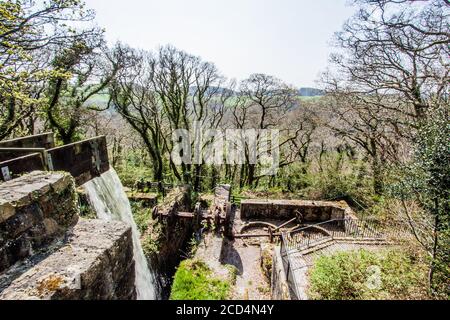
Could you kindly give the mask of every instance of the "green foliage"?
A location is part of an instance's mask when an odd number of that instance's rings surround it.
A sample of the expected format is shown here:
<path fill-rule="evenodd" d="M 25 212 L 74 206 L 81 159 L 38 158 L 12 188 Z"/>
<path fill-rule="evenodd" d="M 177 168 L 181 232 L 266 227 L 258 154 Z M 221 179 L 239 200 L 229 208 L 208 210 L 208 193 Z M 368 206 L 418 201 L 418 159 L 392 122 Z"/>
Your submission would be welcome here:
<path fill-rule="evenodd" d="M 338 199 L 343 199 L 363 204 L 367 203 L 373 194 L 371 177 L 367 173 L 366 164 L 360 161 L 350 159 L 342 154 L 330 154 L 325 161 L 327 161 L 320 171 L 316 173 L 309 173 L 310 187 L 308 193 L 314 198 L 327 199 L 331 200 Z"/>
<path fill-rule="evenodd" d="M 171 300 L 224 300 L 230 295 L 230 283 L 227 282 L 214 277 L 211 270 L 209 268 L 204 262 L 196 260 L 185 260 L 180 264 L 174 277 L 174 280 L 170 297 Z"/>
<path fill-rule="evenodd" d="M 142 202 L 136 201 L 130 201 L 131 209 L 132 209 L 133 217 L 136 223 L 138 229 L 141 234 L 145 233 L 145 232 L 148 228 L 151 218 L 151 209 L 144 206 L 143 206 Z"/>
<path fill-rule="evenodd" d="M 435 297 L 448 298 L 450 294 L 448 283 L 450 276 L 450 254 L 448 248 L 450 241 L 450 120 L 450 105 L 442 105 L 430 111 L 426 119 L 422 120 L 417 135 L 414 161 L 408 165 L 392 169 L 397 177 L 388 190 L 392 196 L 404 201 L 416 201 L 429 215 L 429 219 L 432 230 L 427 232 L 422 236 L 424 230 L 415 230 L 421 243 L 432 257 L 430 277 L 430 288 Z"/>
<path fill-rule="evenodd" d="M 199 243 L 196 238 L 195 235 L 193 235 L 190 240 L 188 245 L 189 249 L 189 254 L 191 257 L 194 256 L 198 248 Z"/>
<path fill-rule="evenodd" d="M 190 196 L 189 203 L 193 205 L 195 205 L 199 200 L 200 202 L 200 194 L 198 192 L 194 191 L 190 188 L 189 191 L 189 198 Z"/>
<path fill-rule="evenodd" d="M 141 240 L 142 247 L 144 252 L 145 256 L 150 257 L 151 255 L 156 254 L 160 251 L 161 241 L 163 237 L 163 228 L 161 223 L 153 221 L 149 218 L 148 220 L 146 232 L 142 235 Z"/>
<path fill-rule="evenodd" d="M 237 276 L 239 272 L 239 271 L 235 266 L 230 264 L 226 264 L 225 267 L 229 272 L 230 278 L 230 282 L 233 284 L 237 283 L 236 282 Z"/>
<path fill-rule="evenodd" d="M 15 135 L 28 133 L 21 122 L 28 117 L 36 118 L 43 115 L 43 110 L 47 102 L 47 98 L 44 92 L 52 81 L 57 78 L 67 80 L 71 75 L 70 70 L 65 70 L 51 66 L 54 55 L 62 51 L 63 47 L 67 46 L 76 39 L 79 41 L 101 36 L 101 31 L 90 27 L 85 23 L 93 20 L 94 16 L 91 11 L 85 10 L 83 2 L 78 0 L 60 0 L 38 1 L 7 0 L 0 2 L 0 99 L 0 140 L 14 133 Z M 70 27 L 76 20 L 77 28 Z"/>
<path fill-rule="evenodd" d="M 144 254 L 146 257 L 150 257 L 153 254 L 158 253 L 159 249 L 159 242 L 149 235 L 145 235 L 141 240 L 141 243 Z"/>
<path fill-rule="evenodd" d="M 349 300 L 360 299 L 364 300 L 377 299 L 419 299 L 427 298 L 426 281 L 426 266 L 421 261 L 417 261 L 412 257 L 403 251 L 394 249 L 372 252 L 361 249 L 357 251 L 347 252 L 340 252 L 330 256 L 322 256 L 316 260 L 315 264 L 310 273 L 310 281 L 309 294 L 312 299 L 340 300 Z"/>
<path fill-rule="evenodd" d="M 274 247 L 270 246 L 265 248 L 262 251 L 261 263 L 261 267 L 265 276 L 267 281 L 270 282 L 271 280 L 272 271 L 273 265 L 273 260 L 272 256 L 273 248 Z"/>
<path fill-rule="evenodd" d="M 134 161 L 128 160 L 126 164 L 117 167 L 117 172 L 123 185 L 129 188 L 133 188 L 136 184 L 136 182 L 142 179 L 147 180 L 152 180 L 152 173 L 150 165 L 143 165 L 132 163 Z"/>
<path fill-rule="evenodd" d="M 80 204 L 80 216 L 87 219 L 97 219 L 97 216 L 95 211 L 93 210 L 89 204 L 81 203 Z"/>

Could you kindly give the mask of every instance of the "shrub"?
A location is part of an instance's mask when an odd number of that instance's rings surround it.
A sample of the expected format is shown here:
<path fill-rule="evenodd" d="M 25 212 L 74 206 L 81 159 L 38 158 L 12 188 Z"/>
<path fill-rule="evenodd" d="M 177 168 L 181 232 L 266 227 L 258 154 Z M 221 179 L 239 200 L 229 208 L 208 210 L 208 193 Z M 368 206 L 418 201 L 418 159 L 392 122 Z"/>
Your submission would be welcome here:
<path fill-rule="evenodd" d="M 164 235 L 162 224 L 151 220 L 148 224 L 147 231 L 141 235 L 141 242 L 144 253 L 147 258 L 152 256 L 152 255 L 156 254 L 160 251 L 162 243 L 162 239 Z"/>
<path fill-rule="evenodd" d="M 150 235 L 146 234 L 141 240 L 141 243 L 144 254 L 146 257 L 150 257 L 151 255 L 159 252 L 159 242 L 156 240 Z"/>
<path fill-rule="evenodd" d="M 347 252 L 342 252 L 329 256 L 322 256 L 318 258 L 314 266 L 309 273 L 310 277 L 309 296 L 313 299 L 338 300 L 345 300 L 360 299 L 364 300 L 377 299 L 422 299 L 427 297 L 426 282 L 426 267 L 421 261 L 416 261 L 407 253 L 394 249 L 371 252 L 362 249 L 357 251 Z"/>
<path fill-rule="evenodd" d="M 136 163 L 128 158 L 124 164 L 118 165 L 116 168 L 117 172 L 122 183 L 125 187 L 134 188 L 137 181 L 142 180 L 146 180 L 153 181 L 153 176 L 152 167 L 148 165 L 145 165 L 141 163 Z"/>
<path fill-rule="evenodd" d="M 230 283 L 214 277 L 213 276 L 212 272 L 204 262 L 197 260 L 189 260 L 182 261 L 174 277 L 170 299 L 173 300 L 224 300 L 230 295 Z"/>
<path fill-rule="evenodd" d="M 367 173 L 366 165 L 360 161 L 348 159 L 345 157 L 339 157 L 335 154 L 330 154 L 327 158 L 327 162 L 323 169 L 316 172 L 312 171 L 307 174 L 310 181 L 310 186 L 306 190 L 306 196 L 309 198 L 327 200 L 343 199 L 358 206 L 366 206 L 370 205 L 373 194 L 372 185 L 372 178 Z"/>
<path fill-rule="evenodd" d="M 237 279 L 237 274 L 238 276 L 239 271 L 235 266 L 230 264 L 226 264 L 225 266 L 228 270 L 229 272 L 230 282 L 233 284 L 235 284 Z"/>
<path fill-rule="evenodd" d="M 272 245 L 268 245 L 263 247 L 262 246 L 261 257 L 261 267 L 266 280 L 270 283 L 271 282 L 271 278 L 273 265 L 272 252 L 273 254 L 273 247 Z"/>

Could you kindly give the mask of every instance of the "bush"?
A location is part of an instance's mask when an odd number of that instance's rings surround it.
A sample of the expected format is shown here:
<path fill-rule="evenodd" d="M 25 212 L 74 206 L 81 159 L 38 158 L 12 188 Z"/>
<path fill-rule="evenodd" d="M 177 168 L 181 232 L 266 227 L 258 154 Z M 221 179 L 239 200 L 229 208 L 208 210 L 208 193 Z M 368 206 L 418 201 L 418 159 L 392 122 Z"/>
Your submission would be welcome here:
<path fill-rule="evenodd" d="M 159 242 L 156 240 L 150 235 L 146 234 L 141 239 L 141 243 L 144 254 L 147 258 L 154 254 L 158 253 L 160 248 Z"/>
<path fill-rule="evenodd" d="M 420 299 L 427 298 L 426 277 L 426 265 L 419 261 L 415 261 L 411 256 L 404 252 L 394 249 L 371 252 L 362 249 L 357 251 L 347 252 L 342 252 L 329 256 L 320 256 L 309 273 L 310 279 L 309 296 L 313 299 L 338 300 L 405 299 Z"/>
<path fill-rule="evenodd" d="M 197 260 L 189 260 L 182 261 L 174 277 L 174 280 L 170 297 L 171 300 L 224 300 L 230 295 L 230 283 L 213 277 L 212 272 L 204 262 Z"/>
<path fill-rule="evenodd" d="M 163 235 L 163 229 L 161 223 L 151 220 L 147 225 L 147 231 L 141 235 L 141 242 L 144 253 L 144 255 L 148 258 L 155 254 L 159 252 L 161 248 Z"/>
<path fill-rule="evenodd" d="M 116 170 L 119 177 L 121 181 L 124 186 L 130 188 L 134 188 L 137 181 L 142 180 L 146 180 L 153 181 L 153 175 L 152 166 L 142 163 L 142 159 L 136 160 L 131 159 L 136 156 L 132 153 L 127 155 L 128 159 L 127 159 L 121 164 L 116 166 Z"/>
<path fill-rule="evenodd" d="M 351 160 L 344 156 L 340 157 L 335 154 L 331 154 L 326 158 L 327 162 L 324 165 L 322 170 L 308 172 L 308 176 L 310 186 L 306 190 L 306 196 L 309 198 L 325 200 L 331 200 L 340 199 L 348 201 L 350 205 L 362 206 L 367 206 L 371 204 L 371 199 L 373 195 L 372 184 L 372 179 L 367 172 L 367 168 L 365 164 L 358 160 Z"/>

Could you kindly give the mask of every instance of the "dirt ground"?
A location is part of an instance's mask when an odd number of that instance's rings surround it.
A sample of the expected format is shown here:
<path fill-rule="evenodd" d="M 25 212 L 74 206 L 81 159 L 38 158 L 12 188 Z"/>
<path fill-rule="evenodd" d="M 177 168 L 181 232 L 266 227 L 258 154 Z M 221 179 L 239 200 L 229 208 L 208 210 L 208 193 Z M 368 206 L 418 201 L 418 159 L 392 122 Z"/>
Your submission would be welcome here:
<path fill-rule="evenodd" d="M 232 299 L 241 300 L 265 300 L 271 298 L 270 287 L 270 282 L 265 276 L 261 266 L 261 250 L 260 243 L 268 243 L 268 238 L 251 238 L 241 239 L 237 238 L 232 241 L 225 240 L 221 254 L 221 263 L 233 265 L 237 268 L 238 272 Z M 233 222 L 234 232 L 238 233 L 244 222 L 240 218 L 240 210 L 233 211 Z M 264 233 L 263 229 L 255 230 L 258 233 Z M 251 231 L 246 233 L 253 233 Z"/>
<path fill-rule="evenodd" d="M 207 263 L 217 276 L 225 278 L 229 276 L 229 269 L 224 265 L 232 265 L 236 267 L 237 271 L 236 281 L 231 299 L 238 300 L 270 300 L 271 296 L 269 279 L 267 279 L 261 266 L 261 244 L 266 244 L 270 241 L 268 237 L 236 238 L 232 241 L 210 233 L 204 243 L 197 252 L 196 257 Z M 237 235 L 245 222 L 240 219 L 240 209 L 232 211 L 232 221 L 234 232 Z M 267 227 L 258 227 L 244 231 L 247 234 L 262 234 L 267 233 Z M 284 221 L 273 220 L 268 222 L 277 225 L 281 225 Z"/>
<path fill-rule="evenodd" d="M 261 255 L 259 246 L 246 244 L 243 240 L 237 239 L 234 241 L 227 241 L 223 248 L 222 257 L 222 263 L 233 265 L 237 268 L 238 272 L 232 299 L 241 300 L 257 300 L 270 299 L 270 285 L 268 279 L 265 278 L 261 266 Z"/>

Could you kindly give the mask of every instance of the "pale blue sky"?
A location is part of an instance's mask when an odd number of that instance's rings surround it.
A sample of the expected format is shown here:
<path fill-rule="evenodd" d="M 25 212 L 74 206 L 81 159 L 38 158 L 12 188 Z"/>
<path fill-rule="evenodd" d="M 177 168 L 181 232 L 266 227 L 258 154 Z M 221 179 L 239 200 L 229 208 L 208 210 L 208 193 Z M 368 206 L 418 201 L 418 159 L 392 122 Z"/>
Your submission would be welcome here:
<path fill-rule="evenodd" d="M 159 0 L 85 0 L 88 6 L 96 10 L 98 24 L 106 29 L 107 39 L 112 42 L 119 40 L 136 48 L 152 50 L 161 45 L 171 44 L 192 54 L 199 55 L 205 60 L 214 62 L 224 76 L 241 80 L 253 73 L 265 73 L 276 76 L 295 86 L 314 86 L 320 72 L 326 68 L 328 56 L 331 51 L 329 43 L 334 32 L 339 30 L 346 19 L 352 15 L 354 8 L 348 6 L 346 0 Z"/>

